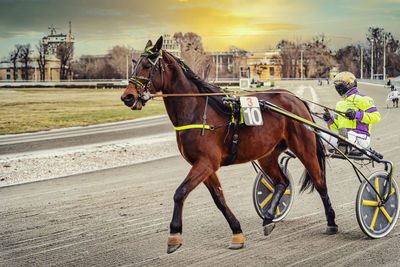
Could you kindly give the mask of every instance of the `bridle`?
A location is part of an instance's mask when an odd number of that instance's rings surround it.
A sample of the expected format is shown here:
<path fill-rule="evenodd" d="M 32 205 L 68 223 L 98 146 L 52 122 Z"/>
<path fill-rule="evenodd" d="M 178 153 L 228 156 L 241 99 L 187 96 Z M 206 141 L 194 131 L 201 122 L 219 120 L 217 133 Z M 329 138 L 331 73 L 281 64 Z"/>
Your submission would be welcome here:
<path fill-rule="evenodd" d="M 162 85 L 164 85 L 163 76 L 164 68 L 161 62 L 162 56 L 162 50 L 156 52 L 150 51 L 154 46 L 149 46 L 151 47 L 146 48 L 144 53 L 142 53 L 136 65 L 132 76 L 129 80 L 129 83 L 135 84 L 138 96 L 133 105 L 134 107 L 140 100 L 143 106 L 144 106 L 147 101 L 151 99 L 153 95 L 150 93 L 149 88 L 152 83 L 152 79 L 157 69 L 159 68 L 162 81 Z M 138 76 L 137 74 L 137 70 L 140 63 L 146 57 L 152 66 L 152 68 L 148 77 Z M 152 60 L 149 56 L 156 57 Z"/>

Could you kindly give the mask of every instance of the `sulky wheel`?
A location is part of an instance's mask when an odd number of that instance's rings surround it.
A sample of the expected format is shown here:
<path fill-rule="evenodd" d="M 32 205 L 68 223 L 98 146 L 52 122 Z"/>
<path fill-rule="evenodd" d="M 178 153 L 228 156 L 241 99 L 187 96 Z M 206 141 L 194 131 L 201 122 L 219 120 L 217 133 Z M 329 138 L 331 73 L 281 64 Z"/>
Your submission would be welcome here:
<path fill-rule="evenodd" d="M 356 213 L 358 222 L 363 232 L 371 238 L 380 238 L 386 236 L 394 227 L 398 218 L 399 212 L 399 193 L 397 184 L 393 178 L 392 180 L 392 188 L 388 200 L 384 203 L 382 203 L 380 198 L 367 181 L 363 181 L 359 188 L 356 201 Z M 385 172 L 378 172 L 371 175 L 368 179 L 370 183 L 374 186 L 377 192 L 381 193 L 387 183 L 386 178 L 388 174 Z"/>
<path fill-rule="evenodd" d="M 262 219 L 264 218 L 263 213 L 268 208 L 268 203 L 272 196 L 274 191 L 274 186 L 272 182 L 269 177 L 265 177 L 262 172 L 258 172 L 254 183 L 253 190 L 253 202 L 256 210 L 258 214 Z M 284 169 L 285 173 L 288 178 L 289 182 L 289 186 L 287 187 L 285 192 L 281 199 L 277 208 L 275 217 L 273 221 L 277 222 L 283 219 L 289 212 L 293 202 L 294 198 L 293 181 L 291 176 L 288 170 Z"/>

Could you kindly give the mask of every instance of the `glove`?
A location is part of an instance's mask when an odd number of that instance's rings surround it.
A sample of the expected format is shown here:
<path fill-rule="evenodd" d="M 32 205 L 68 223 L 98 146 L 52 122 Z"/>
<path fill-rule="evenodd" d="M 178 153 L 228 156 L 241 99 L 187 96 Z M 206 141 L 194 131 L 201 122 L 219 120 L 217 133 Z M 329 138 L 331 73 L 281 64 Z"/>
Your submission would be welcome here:
<path fill-rule="evenodd" d="M 327 122 L 330 120 L 331 120 L 331 114 L 330 113 L 326 108 L 325 111 L 323 115 L 323 120 Z"/>
<path fill-rule="evenodd" d="M 356 116 L 356 111 L 352 109 L 348 109 L 345 114 L 346 117 L 350 120 L 354 120 Z"/>

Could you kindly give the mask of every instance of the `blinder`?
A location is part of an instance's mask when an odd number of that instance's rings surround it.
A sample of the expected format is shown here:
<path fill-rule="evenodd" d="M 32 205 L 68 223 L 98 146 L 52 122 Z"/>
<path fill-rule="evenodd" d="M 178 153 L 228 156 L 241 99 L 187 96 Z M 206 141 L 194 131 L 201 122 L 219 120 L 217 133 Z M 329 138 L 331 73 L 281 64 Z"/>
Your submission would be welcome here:
<path fill-rule="evenodd" d="M 162 50 L 154 52 L 150 50 L 154 47 L 152 46 L 146 49 L 144 53 L 141 54 L 141 56 L 137 62 L 132 76 L 129 80 L 129 83 L 135 84 L 138 94 L 138 98 L 135 102 L 141 101 L 142 105 L 144 106 L 146 102 L 152 98 L 152 94 L 150 93 L 149 88 L 152 82 L 152 79 L 158 67 L 160 71 L 162 82 L 163 85 L 163 74 L 164 70 L 163 66 L 161 62 L 162 56 Z M 152 68 L 148 77 L 138 76 L 137 73 L 137 69 L 141 62 L 146 56 L 147 59 L 152 66 Z"/>

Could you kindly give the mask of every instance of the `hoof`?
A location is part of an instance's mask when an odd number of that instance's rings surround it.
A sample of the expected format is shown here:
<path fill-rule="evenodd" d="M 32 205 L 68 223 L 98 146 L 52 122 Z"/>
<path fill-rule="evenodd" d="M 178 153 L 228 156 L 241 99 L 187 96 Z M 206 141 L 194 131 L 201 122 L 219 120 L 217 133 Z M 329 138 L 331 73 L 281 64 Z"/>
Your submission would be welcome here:
<path fill-rule="evenodd" d="M 167 249 L 167 253 L 169 254 L 174 252 L 181 247 L 182 244 L 177 244 L 179 245 L 168 245 Z"/>
<path fill-rule="evenodd" d="M 332 235 L 337 233 L 338 231 L 338 226 L 327 226 L 326 231 L 325 233 L 329 235 Z"/>
<path fill-rule="evenodd" d="M 244 247 L 244 243 L 238 244 L 231 243 L 228 248 L 233 250 L 240 249 Z"/>
<path fill-rule="evenodd" d="M 264 226 L 264 235 L 267 236 L 272 232 L 275 227 L 275 223 L 272 223 L 268 224 Z"/>
<path fill-rule="evenodd" d="M 233 234 L 232 240 L 230 246 L 229 244 L 229 249 L 240 249 L 244 247 L 244 243 L 245 239 L 242 233 L 238 233 L 240 234 Z"/>
<path fill-rule="evenodd" d="M 167 252 L 169 254 L 176 251 L 179 247 L 180 248 L 183 242 L 182 238 L 180 233 L 169 234 L 167 245 L 168 243 Z"/>

